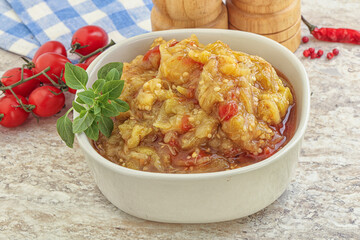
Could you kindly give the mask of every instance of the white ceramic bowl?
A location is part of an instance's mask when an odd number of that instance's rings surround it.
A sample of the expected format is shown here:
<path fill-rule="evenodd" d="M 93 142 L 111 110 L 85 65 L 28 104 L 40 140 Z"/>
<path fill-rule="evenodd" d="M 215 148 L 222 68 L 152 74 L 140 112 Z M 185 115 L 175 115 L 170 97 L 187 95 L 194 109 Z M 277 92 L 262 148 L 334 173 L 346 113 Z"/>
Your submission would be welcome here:
<path fill-rule="evenodd" d="M 233 49 L 261 56 L 287 76 L 294 88 L 296 96 L 297 126 L 295 134 L 285 147 L 269 158 L 258 163 L 234 170 L 210 173 L 190 174 L 171 174 L 144 172 L 125 168 L 108 161 L 95 151 L 85 134 L 76 135 L 98 187 L 108 200 L 126 213 L 145 219 L 162 222 L 183 223 L 204 223 L 230 220 L 243 217 L 254 213 L 266 207 L 276 200 L 285 190 L 291 180 L 298 157 L 309 114 L 310 94 L 308 77 L 302 64 L 292 52 L 276 42 L 262 36 L 239 31 L 212 29 L 179 29 L 181 30 L 158 31 L 134 37 L 118 43 L 104 53 L 88 68 L 89 78 L 89 85 L 96 79 L 96 73 L 99 68 L 108 62 L 121 61 L 130 61 L 137 55 L 145 53 L 154 39 L 161 36 L 167 40 L 174 38 L 179 39 L 189 38 L 191 34 L 196 34 L 200 42 L 205 44 L 220 40 L 226 43 Z"/>

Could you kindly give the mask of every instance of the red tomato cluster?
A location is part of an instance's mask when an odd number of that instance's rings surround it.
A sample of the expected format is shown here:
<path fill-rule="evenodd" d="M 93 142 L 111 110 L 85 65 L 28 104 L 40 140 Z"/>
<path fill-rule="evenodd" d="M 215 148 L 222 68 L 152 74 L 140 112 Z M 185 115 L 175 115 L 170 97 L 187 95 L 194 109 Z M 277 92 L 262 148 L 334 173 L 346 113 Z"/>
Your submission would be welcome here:
<path fill-rule="evenodd" d="M 2 75 L 0 87 L 6 87 L 15 84 L 24 79 L 33 78 L 9 89 L 4 89 L 4 95 L 0 99 L 0 125 L 11 128 L 16 127 L 25 122 L 29 115 L 30 111 L 39 117 L 48 117 L 53 115 L 60 111 L 64 106 L 65 102 L 65 96 L 63 91 L 76 92 L 76 90 L 67 88 L 65 84 L 64 71 L 66 63 L 71 63 L 67 56 L 67 52 L 65 46 L 61 43 L 57 41 L 48 41 L 41 46 L 37 51 L 34 56 L 31 63 L 27 64 L 28 68 L 14 68 L 7 71 Z M 86 70 L 88 66 L 100 53 L 100 52 L 92 56 L 86 56 L 97 50 L 106 46 L 108 42 L 108 35 L 101 27 L 91 25 L 80 28 L 73 34 L 71 44 L 72 51 L 79 55 L 85 59 L 84 63 L 74 64 Z M 44 75 L 43 72 L 47 67 L 51 67 Z M 38 74 L 40 76 L 33 77 Z"/>

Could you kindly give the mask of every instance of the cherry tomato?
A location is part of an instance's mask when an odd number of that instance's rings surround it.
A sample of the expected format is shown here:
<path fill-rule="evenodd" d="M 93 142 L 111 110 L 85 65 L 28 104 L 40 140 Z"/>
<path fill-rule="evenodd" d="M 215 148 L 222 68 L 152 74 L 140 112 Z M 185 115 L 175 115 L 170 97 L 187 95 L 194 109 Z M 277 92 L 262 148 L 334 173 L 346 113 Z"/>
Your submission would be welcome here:
<path fill-rule="evenodd" d="M 38 87 L 40 83 L 38 79 L 35 78 L 21 84 L 11 89 L 18 95 L 19 95 L 27 97 L 34 89 Z M 21 68 L 14 68 L 9 70 L 4 73 L 2 78 L 1 81 L 4 86 L 9 86 L 20 81 L 21 79 Z M 32 71 L 28 69 L 24 69 L 23 72 L 23 78 L 25 79 L 30 77 L 34 75 Z M 6 90 L 5 93 L 8 94 L 13 94 L 9 91 L 11 90 Z"/>
<path fill-rule="evenodd" d="M 78 49 L 75 51 L 83 55 L 87 55 L 98 49 L 103 47 L 107 45 L 108 41 L 108 36 L 106 32 L 100 27 L 92 25 L 88 25 L 90 26 L 85 26 L 79 29 L 74 33 L 72 39 L 71 44 L 72 48 L 76 43 L 83 47 L 83 48 Z"/>
<path fill-rule="evenodd" d="M 65 103 L 65 97 L 63 93 L 57 88 L 53 86 L 43 86 L 36 89 L 30 94 L 29 99 L 29 104 L 35 105 L 35 108 L 33 109 L 33 113 L 40 117 L 48 117 L 53 115 L 59 112 L 63 107 Z"/>
<path fill-rule="evenodd" d="M 46 53 L 50 52 L 59 54 L 64 56 L 67 57 L 67 53 L 65 48 L 63 44 L 61 42 L 57 41 L 49 41 L 40 46 L 40 47 L 36 52 L 32 60 L 34 62 L 36 62 L 37 58 L 43 54 Z"/>
<path fill-rule="evenodd" d="M 87 68 L 89 66 L 83 63 L 77 63 L 79 64 L 75 64 L 75 66 L 78 66 L 84 69 L 85 71 Z M 76 90 L 71 88 L 68 88 L 68 91 L 73 94 L 76 94 Z M 65 84 L 66 82 L 65 75 L 63 75 L 62 80 Z"/>
<path fill-rule="evenodd" d="M 95 55 L 90 57 L 83 62 L 83 64 L 87 65 L 88 67 L 101 53 L 102 52 L 95 54 Z"/>
<path fill-rule="evenodd" d="M 85 70 L 88 68 L 88 65 L 84 63 L 78 63 L 74 65 L 82 68 Z"/>
<path fill-rule="evenodd" d="M 62 55 L 55 53 L 45 53 L 40 56 L 37 59 L 35 63 L 35 67 L 33 69 L 34 74 L 40 73 L 43 70 L 48 67 L 50 67 L 50 70 L 46 73 L 53 81 L 57 83 L 60 77 L 64 70 L 65 66 L 66 63 L 71 61 L 68 58 Z M 38 77 L 42 83 L 52 83 L 43 75 L 41 75 Z"/>
<path fill-rule="evenodd" d="M 20 105 L 15 96 L 11 95 L 7 95 L 1 98 L 0 99 L 0 125 L 10 128 L 16 127 L 20 125 L 25 122 L 29 115 L 29 112 L 27 112 L 23 109 L 21 107 L 17 107 Z M 21 101 L 24 104 L 28 104 L 28 103 L 24 96 L 18 95 L 17 96 Z"/>
<path fill-rule="evenodd" d="M 225 104 L 220 105 L 218 111 L 219 116 L 221 120 L 222 121 L 226 121 L 230 119 L 238 113 L 238 106 L 236 102 L 232 100 Z"/>

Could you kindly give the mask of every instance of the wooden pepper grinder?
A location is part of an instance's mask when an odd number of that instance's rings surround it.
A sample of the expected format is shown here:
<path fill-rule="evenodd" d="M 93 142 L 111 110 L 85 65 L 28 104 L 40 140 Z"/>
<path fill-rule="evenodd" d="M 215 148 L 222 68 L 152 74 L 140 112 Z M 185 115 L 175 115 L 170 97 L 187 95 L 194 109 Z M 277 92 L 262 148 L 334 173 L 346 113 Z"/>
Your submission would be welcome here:
<path fill-rule="evenodd" d="M 228 29 L 228 16 L 226 7 L 221 0 L 153 0 L 154 5 L 151 14 L 152 31 L 181 28 L 221 28 Z"/>
<path fill-rule="evenodd" d="M 227 0 L 226 3 L 229 15 L 229 28 L 256 33 L 272 39 L 280 43 L 289 49 L 294 52 L 299 46 L 301 39 L 300 25 L 301 21 L 300 17 L 301 13 L 300 10 L 301 0 Z"/>

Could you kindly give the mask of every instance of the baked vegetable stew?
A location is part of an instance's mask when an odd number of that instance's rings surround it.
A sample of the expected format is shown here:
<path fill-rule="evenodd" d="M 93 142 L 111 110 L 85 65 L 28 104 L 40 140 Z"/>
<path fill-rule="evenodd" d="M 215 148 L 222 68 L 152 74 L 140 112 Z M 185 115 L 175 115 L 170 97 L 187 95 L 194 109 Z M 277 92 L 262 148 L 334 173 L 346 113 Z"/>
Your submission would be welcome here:
<path fill-rule="evenodd" d="M 219 41 L 206 45 L 199 43 L 196 35 L 179 42 L 175 40 L 166 41 L 161 38 L 154 40 L 150 50 L 143 55 L 139 55 L 129 63 L 125 63 L 122 78 L 126 82 L 121 98 L 129 104 L 130 110 L 114 118 L 115 127 L 110 138 L 102 136 L 94 144 L 97 151 L 106 158 L 115 163 L 128 168 L 145 171 L 169 173 L 191 173 L 210 172 L 234 169 L 258 162 L 272 155 L 286 144 L 295 133 L 295 97 L 289 82 L 268 63 L 260 57 L 232 50 L 224 43 Z"/>

